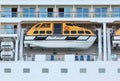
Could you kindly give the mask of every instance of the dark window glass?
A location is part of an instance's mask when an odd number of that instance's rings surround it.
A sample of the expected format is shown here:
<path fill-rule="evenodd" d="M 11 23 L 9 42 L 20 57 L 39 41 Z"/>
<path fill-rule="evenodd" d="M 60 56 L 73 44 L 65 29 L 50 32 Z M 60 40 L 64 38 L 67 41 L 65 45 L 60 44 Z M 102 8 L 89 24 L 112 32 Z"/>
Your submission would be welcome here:
<path fill-rule="evenodd" d="M 78 31 L 78 34 L 84 34 L 84 31 Z"/>
<path fill-rule="evenodd" d="M 40 34 L 45 34 L 45 31 L 40 31 Z"/>
<path fill-rule="evenodd" d="M 87 35 L 88 34 L 92 34 L 88 31 L 85 31 Z"/>
<path fill-rule="evenodd" d="M 71 31 L 71 34 L 76 34 L 76 31 Z"/>
<path fill-rule="evenodd" d="M 36 28 L 40 26 L 40 24 L 39 24 L 35 26 L 37 27 Z"/>
<path fill-rule="evenodd" d="M 53 32 L 49 31 L 46 31 L 47 34 L 51 34 Z"/>
<path fill-rule="evenodd" d="M 34 34 L 38 34 L 38 31 L 34 31 Z"/>
<path fill-rule="evenodd" d="M 69 31 L 64 31 L 64 34 L 69 34 Z"/>
<path fill-rule="evenodd" d="M 66 23 L 67 26 L 74 26 L 70 23 Z"/>
<path fill-rule="evenodd" d="M 46 23 L 44 25 L 43 23 L 41 27 L 50 27 L 50 24 Z"/>

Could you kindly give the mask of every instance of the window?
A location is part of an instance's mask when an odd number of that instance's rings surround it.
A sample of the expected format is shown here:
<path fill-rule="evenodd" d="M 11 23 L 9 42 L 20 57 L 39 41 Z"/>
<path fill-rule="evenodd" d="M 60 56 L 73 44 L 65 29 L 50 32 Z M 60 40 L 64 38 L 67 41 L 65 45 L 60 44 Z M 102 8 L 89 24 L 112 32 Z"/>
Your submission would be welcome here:
<path fill-rule="evenodd" d="M 74 26 L 70 23 L 66 23 L 67 26 Z"/>
<path fill-rule="evenodd" d="M 35 8 L 23 8 L 23 16 L 26 17 L 35 17 Z"/>
<path fill-rule="evenodd" d="M 99 68 L 99 73 L 105 73 L 105 68 Z"/>
<path fill-rule="evenodd" d="M 47 8 L 40 8 L 40 15 L 38 16 L 43 17 L 47 17 Z"/>
<path fill-rule="evenodd" d="M 76 34 L 76 31 L 71 31 L 71 34 Z"/>
<path fill-rule="evenodd" d="M 45 31 L 40 31 L 40 34 L 45 34 Z"/>
<path fill-rule="evenodd" d="M 49 23 L 45 23 L 44 25 L 43 23 L 41 27 L 50 27 L 50 24 Z"/>
<path fill-rule="evenodd" d="M 11 17 L 11 8 L 4 8 L 4 17 Z"/>
<path fill-rule="evenodd" d="M 87 73 L 86 68 L 80 68 L 80 73 L 86 73 L 86 71 Z"/>
<path fill-rule="evenodd" d="M 84 31 L 80 31 L 82 30 L 78 31 L 78 34 L 84 34 Z"/>
<path fill-rule="evenodd" d="M 51 34 L 53 32 L 49 31 L 46 31 L 47 34 Z"/>
<path fill-rule="evenodd" d="M 120 73 L 120 68 L 119 69 L 118 67 L 117 72 Z"/>
<path fill-rule="evenodd" d="M 23 71 L 23 73 L 30 73 L 30 69 L 28 68 L 24 68 Z"/>
<path fill-rule="evenodd" d="M 87 35 L 88 34 L 92 34 L 88 31 L 85 31 Z"/>
<path fill-rule="evenodd" d="M 36 24 L 36 28 L 37 28 L 42 24 L 38 24 L 37 26 Z"/>
<path fill-rule="evenodd" d="M 70 8 L 65 8 L 64 11 L 65 9 L 64 14 L 65 17 L 70 17 L 70 10 L 71 12 Z"/>
<path fill-rule="evenodd" d="M 112 17 L 120 17 L 120 8 L 113 8 L 112 11 Z"/>
<path fill-rule="evenodd" d="M 48 8 L 47 11 L 47 17 L 53 17 L 53 8 Z"/>
<path fill-rule="evenodd" d="M 14 34 L 14 25 L 5 25 L 4 28 L 3 32 L 4 30 L 4 33 L 9 34 Z"/>
<path fill-rule="evenodd" d="M 64 17 L 64 8 L 59 8 L 58 12 L 59 10 L 59 17 Z"/>
<path fill-rule="evenodd" d="M 64 31 L 64 34 L 69 34 L 69 31 L 65 30 L 67 31 Z"/>
<path fill-rule="evenodd" d="M 42 71 L 42 73 L 49 73 L 49 69 L 47 68 L 43 68 Z"/>
<path fill-rule="evenodd" d="M 4 73 L 11 73 L 11 68 L 5 68 L 4 71 Z"/>
<path fill-rule="evenodd" d="M 67 68 L 62 68 L 61 71 L 61 73 L 67 73 L 68 72 Z"/>
<path fill-rule="evenodd" d="M 77 8 L 77 17 L 89 17 L 89 8 Z"/>
<path fill-rule="evenodd" d="M 38 31 L 34 31 L 34 34 L 38 34 Z"/>
<path fill-rule="evenodd" d="M 107 8 L 95 8 L 95 17 L 107 17 Z"/>

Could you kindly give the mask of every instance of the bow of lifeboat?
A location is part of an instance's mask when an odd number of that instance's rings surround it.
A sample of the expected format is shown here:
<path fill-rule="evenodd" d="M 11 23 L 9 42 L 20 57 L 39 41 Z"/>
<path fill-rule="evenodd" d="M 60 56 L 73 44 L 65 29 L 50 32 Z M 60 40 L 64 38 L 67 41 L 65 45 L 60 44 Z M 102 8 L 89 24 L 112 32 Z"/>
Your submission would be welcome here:
<path fill-rule="evenodd" d="M 118 29 L 113 36 L 112 43 L 114 48 L 115 47 L 120 47 L 120 29 Z"/>
<path fill-rule="evenodd" d="M 86 49 L 92 46 L 92 45 L 96 39 L 96 37 L 94 33 L 89 29 L 83 28 L 84 27 L 79 27 L 70 23 L 39 23 L 35 25 L 26 33 L 24 40 L 24 42 L 25 46 L 36 47 L 51 48 L 75 48 Z"/>

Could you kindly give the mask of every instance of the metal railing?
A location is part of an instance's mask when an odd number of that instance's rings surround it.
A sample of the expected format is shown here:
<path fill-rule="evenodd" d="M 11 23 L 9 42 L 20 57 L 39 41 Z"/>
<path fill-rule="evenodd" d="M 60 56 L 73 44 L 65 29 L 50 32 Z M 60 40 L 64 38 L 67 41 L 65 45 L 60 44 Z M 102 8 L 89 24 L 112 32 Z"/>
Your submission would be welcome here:
<path fill-rule="evenodd" d="M 17 29 L 7 28 L 0 28 L 0 34 L 17 34 Z"/>
<path fill-rule="evenodd" d="M 98 17 L 96 18 L 106 17 L 104 18 L 111 17 L 120 17 L 120 13 L 109 12 L 105 13 L 94 13 L 96 12 L 82 13 L 72 12 L 68 13 L 62 12 L 49 12 L 45 13 L 39 12 L 26 13 L 22 12 L 0 12 L 0 17 L 7 18 L 20 18 L 18 17 L 23 18 L 94 18 Z"/>

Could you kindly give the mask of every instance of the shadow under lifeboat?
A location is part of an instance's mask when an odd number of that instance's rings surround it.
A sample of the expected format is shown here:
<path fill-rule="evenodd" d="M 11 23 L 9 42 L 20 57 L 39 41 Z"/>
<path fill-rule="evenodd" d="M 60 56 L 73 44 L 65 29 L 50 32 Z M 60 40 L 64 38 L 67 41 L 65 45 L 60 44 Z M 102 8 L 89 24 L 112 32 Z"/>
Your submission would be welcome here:
<path fill-rule="evenodd" d="M 120 27 L 115 33 L 113 36 L 112 43 L 114 48 L 119 47 L 120 47 Z"/>
<path fill-rule="evenodd" d="M 25 46 L 34 47 L 52 48 L 75 48 L 86 49 L 92 46 L 92 45 L 96 39 L 96 37 L 94 33 L 89 29 L 82 27 L 80 27 L 74 24 L 70 23 L 62 23 L 48 22 L 50 23 L 46 22 L 43 22 L 39 23 L 31 27 L 32 28 L 27 31 L 29 32 L 26 32 L 24 40 L 24 44 Z"/>

